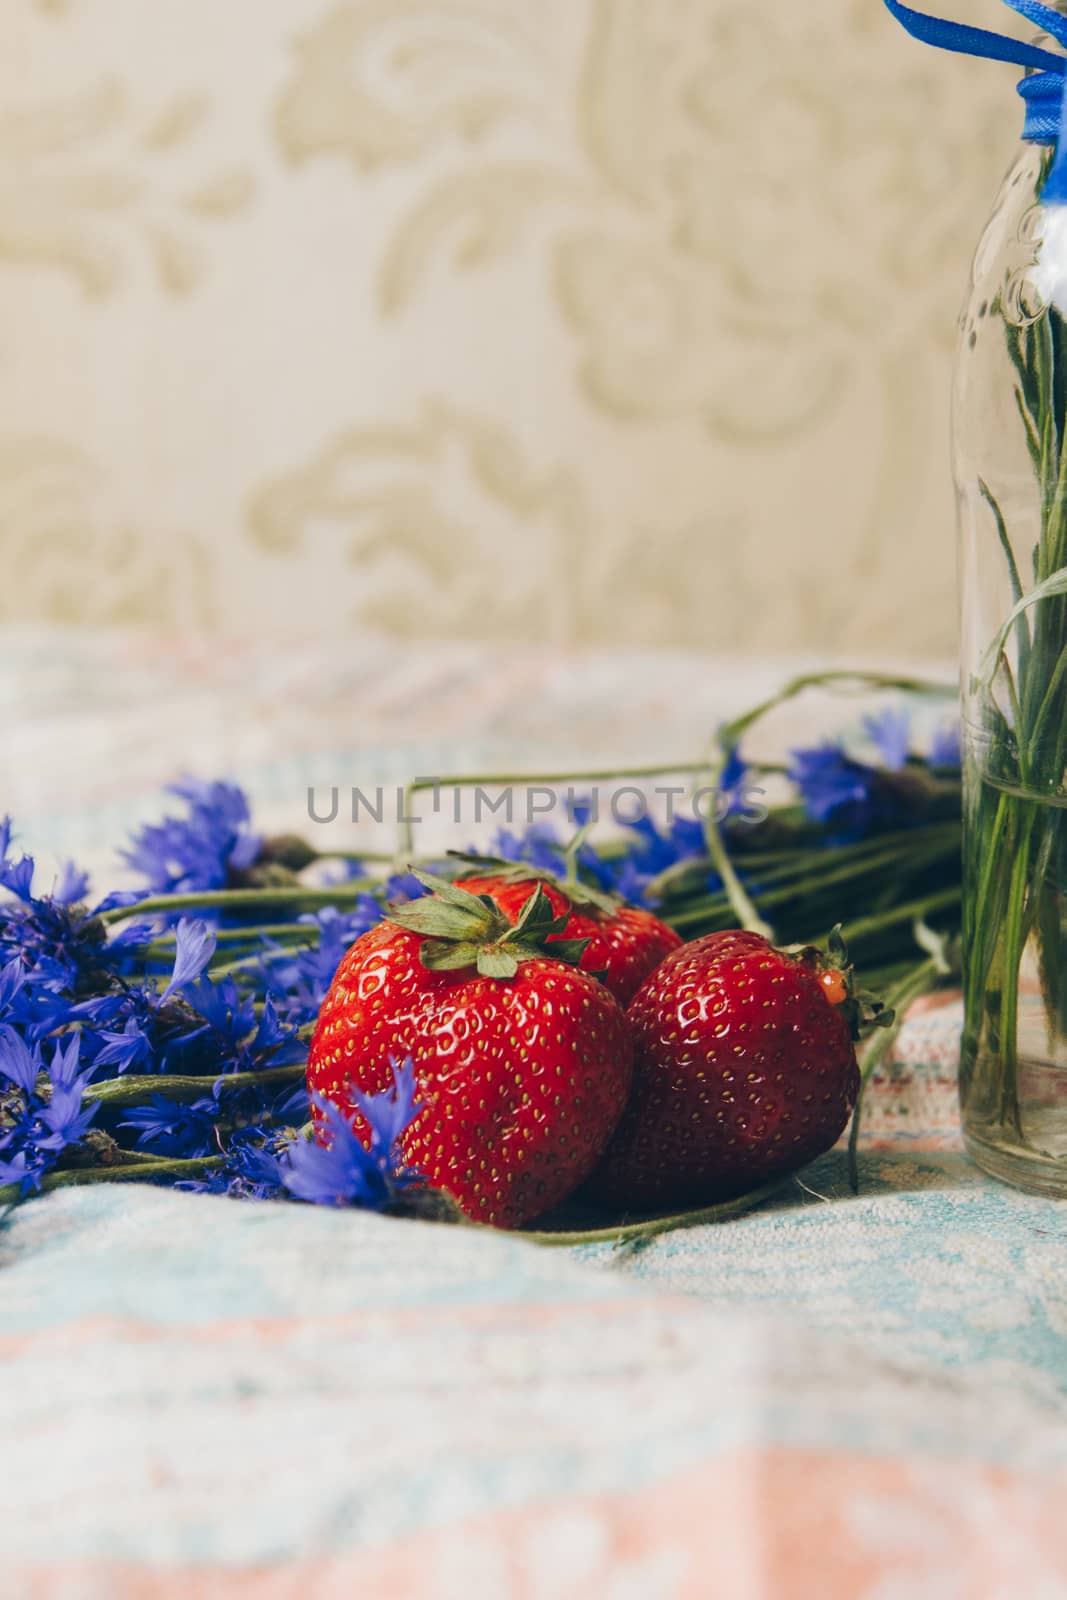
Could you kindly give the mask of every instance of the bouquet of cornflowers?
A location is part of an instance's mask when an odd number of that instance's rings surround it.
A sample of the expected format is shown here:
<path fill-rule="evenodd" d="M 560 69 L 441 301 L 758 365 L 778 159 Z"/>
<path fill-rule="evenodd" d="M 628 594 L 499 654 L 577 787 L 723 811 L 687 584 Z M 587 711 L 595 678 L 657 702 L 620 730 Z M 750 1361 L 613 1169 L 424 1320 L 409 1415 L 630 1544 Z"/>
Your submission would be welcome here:
<path fill-rule="evenodd" d="M 363 1143 L 333 1106 L 319 1102 L 319 1138 L 313 1138 L 304 1065 L 317 1016 L 344 952 L 394 905 L 425 893 L 406 856 L 390 862 L 325 855 L 298 837 L 268 837 L 256 829 L 246 794 L 230 782 L 188 780 L 172 788 L 176 813 L 134 835 L 121 857 L 144 887 L 92 902 L 86 875 L 70 865 L 44 890 L 32 857 L 17 850 L 10 820 L 0 827 L 0 1199 L 12 1204 L 56 1187 L 102 1181 L 147 1181 L 240 1198 L 348 1205 L 426 1216 L 454 1215 L 403 1160 L 401 1137 L 419 1110 L 412 1060 L 396 1061 L 391 1091 L 355 1098 L 370 1134 Z M 912 748 L 910 714 L 898 706 L 865 721 L 860 750 L 839 739 L 793 752 L 786 764 L 749 762 L 741 742 L 764 711 L 820 679 L 800 679 L 779 696 L 721 730 L 712 757 L 692 767 L 694 785 L 714 783 L 722 800 L 714 816 L 643 819 L 595 841 L 579 805 L 569 840 L 544 823 L 496 835 L 492 854 L 653 908 L 686 939 L 739 925 L 776 934 L 779 942 L 818 943 L 841 930 L 866 981 L 881 987 L 897 1010 L 951 973 L 960 906 L 959 733 L 947 726 L 922 753 Z M 767 780 L 783 792 L 757 822 L 744 813 L 744 795 Z M 432 862 L 439 877 L 469 871 L 469 856 Z M 862 1062 L 868 1076 L 891 1038 L 884 1030 Z M 875 684 L 914 691 L 927 686 L 879 678 Z"/>

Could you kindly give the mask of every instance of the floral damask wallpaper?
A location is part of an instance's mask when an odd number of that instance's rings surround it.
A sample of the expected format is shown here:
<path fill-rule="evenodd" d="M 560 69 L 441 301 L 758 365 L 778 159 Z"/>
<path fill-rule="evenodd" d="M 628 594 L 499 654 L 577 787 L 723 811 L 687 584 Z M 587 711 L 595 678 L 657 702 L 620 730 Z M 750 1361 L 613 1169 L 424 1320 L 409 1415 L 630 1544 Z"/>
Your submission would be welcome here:
<path fill-rule="evenodd" d="M 382 628 L 397 634 L 725 646 L 950 649 L 954 637 L 952 500 L 947 463 L 947 392 L 954 322 L 972 248 L 1020 129 L 1010 69 L 933 56 L 899 34 L 878 0 L 759 4 L 734 0 L 0 0 L 0 616 L 266 630 Z M 1001 27 L 1011 15 L 993 0 L 941 7 Z"/>

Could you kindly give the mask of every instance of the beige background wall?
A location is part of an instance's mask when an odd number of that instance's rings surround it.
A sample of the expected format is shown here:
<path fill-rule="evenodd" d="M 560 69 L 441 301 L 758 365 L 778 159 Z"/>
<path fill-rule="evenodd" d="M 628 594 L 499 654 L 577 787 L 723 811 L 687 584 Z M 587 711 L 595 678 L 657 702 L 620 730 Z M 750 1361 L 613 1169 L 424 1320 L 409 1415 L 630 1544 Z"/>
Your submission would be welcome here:
<path fill-rule="evenodd" d="M 951 340 L 969 256 L 1022 122 L 1011 70 L 932 55 L 902 36 L 874 0 L 365 0 L 0 0 L 0 616 L 290 631 L 311 626 L 629 642 L 941 651 L 953 646 L 953 543 L 945 425 Z M 954 13 L 1002 26 L 1011 16 L 996 0 L 955 0 Z"/>

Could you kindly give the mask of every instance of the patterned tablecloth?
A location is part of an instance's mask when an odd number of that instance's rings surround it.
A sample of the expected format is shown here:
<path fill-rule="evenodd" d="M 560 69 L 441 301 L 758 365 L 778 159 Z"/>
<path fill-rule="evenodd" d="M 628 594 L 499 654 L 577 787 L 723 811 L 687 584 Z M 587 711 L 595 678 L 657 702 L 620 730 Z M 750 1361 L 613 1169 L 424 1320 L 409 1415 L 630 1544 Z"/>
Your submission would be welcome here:
<path fill-rule="evenodd" d="M 1003 1600 L 1067 1598 L 1062 1506 L 1067 1488 L 1067 1207 L 995 1186 L 967 1164 L 959 1145 L 952 1084 L 960 1007 L 951 999 L 914 1015 L 869 1100 L 858 1198 L 849 1193 L 840 1149 L 808 1168 L 775 1200 L 744 1218 L 619 1249 L 541 1250 L 521 1240 L 291 1205 L 250 1205 L 146 1189 L 67 1190 L 21 1208 L 0 1232 L 0 1415 L 5 1463 L 0 1509 L 0 1596 L 22 1598 L 387 1596 L 391 1600 L 808 1600 Z M 781 663 L 748 670 L 685 658 L 564 660 L 548 674 L 528 657 L 491 672 L 474 651 L 387 664 L 379 655 L 237 651 L 221 663 L 142 641 L 98 638 L 65 645 L 26 635 L 0 640 L 0 697 L 15 768 L 3 774 L 26 835 L 105 863 L 103 848 L 176 767 L 236 772 L 274 819 L 300 809 L 307 776 L 342 764 L 387 773 L 542 755 L 548 760 L 686 755 L 710 723 L 781 675 Z"/>

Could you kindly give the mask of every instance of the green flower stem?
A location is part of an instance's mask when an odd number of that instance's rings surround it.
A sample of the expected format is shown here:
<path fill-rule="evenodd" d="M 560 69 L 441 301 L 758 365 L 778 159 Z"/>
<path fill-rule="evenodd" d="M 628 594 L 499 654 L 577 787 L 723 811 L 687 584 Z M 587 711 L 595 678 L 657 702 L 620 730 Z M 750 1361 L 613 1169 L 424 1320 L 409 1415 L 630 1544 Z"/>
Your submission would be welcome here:
<path fill-rule="evenodd" d="M 136 1160 L 121 1165 L 74 1169 L 52 1172 L 44 1177 L 41 1187 L 43 1192 L 50 1192 L 61 1188 L 101 1183 L 151 1181 L 160 1178 L 194 1177 L 224 1166 L 228 1158 L 221 1155 L 213 1157 Z M 20 1199 L 19 1185 L 8 1185 L 0 1188 L 0 1204 L 18 1203 Z"/>
<path fill-rule="evenodd" d="M 1067 745 L 1067 402 L 1067 335 L 1060 315 L 1052 308 L 1023 330 L 1005 325 L 1006 345 L 1018 378 L 1017 406 L 1040 495 L 1041 528 L 1033 559 L 1033 588 L 1024 590 L 1009 527 L 994 494 L 982 483 L 979 488 L 993 516 L 1014 602 L 980 665 L 972 687 L 985 727 L 980 750 L 971 751 L 967 800 L 967 895 L 964 909 L 965 1021 L 961 1062 L 961 1094 L 966 1124 L 977 1137 L 1025 1149 L 1019 1078 L 1020 983 L 1024 955 L 1033 937 L 1052 1049 L 1067 1024 L 1063 928 L 1058 889 L 1064 870 L 1065 821 L 1055 803 L 1061 794 Z M 1015 666 L 1005 656 L 1013 639 Z"/>
<path fill-rule="evenodd" d="M 855 1194 L 859 1189 L 857 1150 L 864 1096 L 867 1084 L 896 1041 L 908 1010 L 915 1001 L 935 987 L 941 976 L 940 962 L 933 956 L 918 965 L 893 989 L 886 993 L 886 1004 L 894 1011 L 895 1021 L 890 1027 L 877 1031 L 860 1055 L 860 1086 L 851 1122 L 847 1153 L 848 1172 L 851 1188 Z"/>
<path fill-rule="evenodd" d="M 809 688 L 848 684 L 859 689 L 893 689 L 899 692 L 944 694 L 944 686 L 911 677 L 842 671 L 831 671 L 796 676 L 779 691 L 721 729 L 717 739 L 718 757 L 712 761 L 709 776 L 713 784 L 743 736 L 763 717 Z M 739 879 L 725 848 L 718 825 L 712 815 L 705 821 L 705 835 L 709 855 L 721 878 L 731 906 L 741 926 L 769 939 L 773 933 Z"/>
<path fill-rule="evenodd" d="M 365 878 L 324 889 L 299 886 L 283 888 L 237 889 L 194 892 L 180 895 L 147 898 L 130 906 L 116 908 L 101 915 L 100 922 L 109 925 L 147 915 L 170 914 L 176 911 L 204 909 L 241 910 L 259 907 L 292 906 L 304 910 L 355 902 L 360 896 L 381 885 L 378 880 Z"/>
<path fill-rule="evenodd" d="M 923 855 L 895 847 L 884 852 L 873 852 L 841 863 L 832 871 L 815 872 L 808 878 L 769 888 L 760 894 L 759 903 L 764 908 L 796 902 L 810 889 L 812 898 L 824 895 L 828 889 L 836 893 L 839 887 L 872 874 L 881 874 L 888 868 L 900 868 L 903 864 L 909 872 L 924 862 Z M 670 922 L 681 930 L 713 913 L 726 908 L 730 903 L 728 896 L 724 893 L 681 904 L 677 903 L 666 908 L 666 916 Z M 957 845 L 951 852 L 940 842 L 931 846 L 930 855 L 934 857 L 955 855 L 958 851 L 958 829 L 954 836 Z"/>
<path fill-rule="evenodd" d="M 773 942 L 774 932 L 772 928 L 763 918 L 738 876 L 724 844 L 719 827 L 713 812 L 709 812 L 704 824 L 704 835 L 710 859 L 723 884 L 728 901 L 742 928 Z M 717 773 L 712 773 L 713 786 Z"/>
<path fill-rule="evenodd" d="M 698 928 L 708 921 L 715 922 L 722 918 L 729 918 L 731 909 L 728 897 L 724 893 L 711 896 L 702 896 L 691 901 L 679 902 L 664 908 L 659 913 L 666 922 L 685 937 L 687 929 Z M 728 920 L 724 925 L 730 925 Z"/>
<path fill-rule="evenodd" d="M 564 888 L 574 889 L 580 887 L 579 856 L 588 839 L 594 825 L 591 821 L 579 827 L 564 849 L 563 858 L 565 870 L 562 882 Z"/>
<path fill-rule="evenodd" d="M 961 830 L 959 820 L 928 823 L 915 827 L 875 835 L 853 842 L 836 845 L 830 848 L 825 844 L 796 853 L 796 858 L 816 867 L 827 862 L 864 861 L 869 858 L 896 853 L 911 860 L 919 852 L 925 853 L 958 850 Z M 758 858 L 744 854 L 739 858 L 742 865 L 756 862 Z M 774 857 L 769 854 L 764 859 L 773 864 Z"/>
<path fill-rule="evenodd" d="M 995 813 L 983 844 L 980 874 L 974 893 L 971 898 L 972 938 L 968 940 L 973 952 L 973 958 L 968 964 L 970 978 L 978 978 L 980 985 L 988 970 L 988 960 L 982 958 L 982 943 L 987 942 L 990 929 L 994 922 L 989 913 L 995 878 L 1002 863 L 1000 852 L 1010 813 L 1010 799 L 1005 793 L 999 793 Z"/>
<path fill-rule="evenodd" d="M 476 788 L 484 789 L 563 785 L 574 788 L 624 777 L 642 780 L 667 776 L 701 776 L 708 770 L 705 763 L 680 762 L 646 767 L 611 767 L 578 772 L 568 771 L 516 774 L 463 774 L 434 780 L 422 779 L 410 783 L 404 791 L 403 817 L 398 838 L 397 865 L 406 865 L 412 858 L 414 847 L 414 805 L 419 794 L 435 791 L 438 787 L 451 790 Z"/>
<path fill-rule="evenodd" d="M 236 956 L 225 962 L 217 965 L 212 963 L 209 969 L 212 979 L 216 980 L 241 974 L 250 971 L 258 970 L 267 954 L 263 949 L 254 949 L 242 956 Z M 303 949 L 313 949 L 318 940 L 309 938 L 302 943 L 289 942 L 286 948 L 292 953 Z"/>
<path fill-rule="evenodd" d="M 1021 601 L 1023 591 L 1017 565 L 1004 518 L 999 505 L 984 481 L 979 479 L 979 487 L 983 498 L 991 509 L 997 530 L 998 537 L 1008 570 L 1014 603 Z M 1029 621 L 1024 612 L 1016 617 L 1015 628 L 1020 674 L 1025 677 L 1031 646 Z"/>
<path fill-rule="evenodd" d="M 883 965 L 869 965 L 865 963 L 862 975 L 864 987 L 880 997 L 888 995 L 915 971 L 916 963 L 914 951 L 914 941 L 912 941 L 912 953 L 908 956 Z"/>
<path fill-rule="evenodd" d="M 840 670 L 833 670 L 799 675 L 790 680 L 782 689 L 739 717 L 724 725 L 719 734 L 719 743 L 727 756 L 752 727 L 766 715 L 811 688 L 835 685 L 850 686 L 856 691 L 875 690 L 894 690 L 899 692 L 942 696 L 957 693 L 955 684 L 948 686 L 913 677 Z"/>
<path fill-rule="evenodd" d="M 391 866 L 395 858 L 395 852 L 380 852 L 365 850 L 332 849 L 319 851 L 309 846 L 313 850 L 312 858 L 315 862 L 326 863 L 331 861 L 368 862 L 379 864 L 385 867 Z"/>
<path fill-rule="evenodd" d="M 553 1248 L 567 1248 L 585 1245 L 617 1245 L 648 1240 L 672 1231 L 718 1223 L 750 1211 L 780 1191 L 790 1179 L 780 1178 L 750 1191 L 746 1194 L 711 1206 L 630 1223 L 626 1222 L 581 1230 L 519 1230 L 514 1237 L 542 1247 Z"/>
<path fill-rule="evenodd" d="M 304 941 L 318 937 L 319 931 L 316 925 L 296 923 L 289 921 L 215 930 L 215 940 L 220 947 L 244 944 L 255 945 L 258 940 L 271 939 L 279 942 Z M 164 934 L 143 945 L 130 946 L 139 956 L 173 958 L 177 940 L 174 935 Z"/>
<path fill-rule="evenodd" d="M 737 852 L 737 865 L 757 874 L 768 884 L 803 875 L 826 859 L 827 851 L 784 845 L 776 850 Z M 699 858 L 687 857 L 671 865 L 646 885 L 646 894 L 652 899 L 680 905 L 686 900 L 696 897 L 702 901 L 709 898 L 704 891 L 708 873 L 708 859 L 703 855 Z"/>
<path fill-rule="evenodd" d="M 1048 724 L 1056 713 L 1061 700 L 1067 666 L 1067 644 L 1059 656 L 1033 724 L 1028 743 L 1030 760 L 1035 764 L 1041 760 L 1041 743 L 1046 733 Z M 1026 746 L 1019 740 L 1020 773 L 1026 783 L 1024 766 Z M 1059 730 L 1062 735 L 1062 723 Z"/>
<path fill-rule="evenodd" d="M 959 821 L 928 824 L 837 846 L 831 850 L 824 844 L 820 847 L 799 849 L 785 848 L 775 852 L 737 852 L 737 866 L 755 872 L 772 888 L 809 874 L 821 881 L 828 861 L 836 867 L 852 864 L 866 868 L 873 857 L 877 865 L 896 856 L 909 863 L 937 855 L 958 856 L 961 830 Z M 697 874 L 701 886 L 707 875 L 706 863 L 686 860 L 668 869 L 648 886 L 648 892 L 669 895 L 673 883 L 686 873 Z"/>
<path fill-rule="evenodd" d="M 929 916 L 953 910 L 959 906 L 961 899 L 961 887 L 957 884 L 941 890 L 934 894 L 896 906 L 888 910 L 866 918 L 861 918 L 842 925 L 841 935 L 847 945 L 859 941 L 869 935 L 903 923 L 911 923 L 924 920 Z"/>
<path fill-rule="evenodd" d="M 1029 931 L 1025 911 L 1030 878 L 1030 837 L 1032 820 L 1020 815 L 1024 829 L 1013 858 L 1006 914 L 1002 929 L 1002 969 L 1001 1034 L 1002 1066 L 1000 1114 L 1002 1124 L 1009 1124 L 1022 1141 L 1021 1115 L 1018 1092 L 1018 1000 L 1021 961 Z"/>
<path fill-rule="evenodd" d="M 97 1102 L 110 1107 L 127 1107 L 142 1104 L 153 1094 L 161 1094 L 176 1102 L 187 1102 L 212 1092 L 216 1085 L 227 1091 L 252 1087 L 264 1087 L 293 1081 L 305 1076 L 306 1066 L 303 1062 L 279 1067 L 225 1074 L 193 1075 L 168 1074 L 134 1077 L 124 1076 L 91 1086 L 84 1091 L 83 1100 L 89 1103 Z"/>

